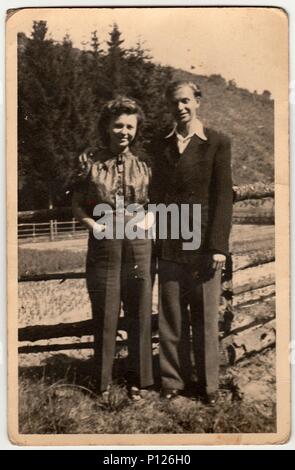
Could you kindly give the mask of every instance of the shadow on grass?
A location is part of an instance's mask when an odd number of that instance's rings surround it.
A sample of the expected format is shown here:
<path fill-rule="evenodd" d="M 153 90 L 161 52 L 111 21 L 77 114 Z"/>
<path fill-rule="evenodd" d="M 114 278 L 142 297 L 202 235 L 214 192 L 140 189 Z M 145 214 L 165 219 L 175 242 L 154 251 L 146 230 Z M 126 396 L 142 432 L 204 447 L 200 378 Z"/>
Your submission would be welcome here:
<path fill-rule="evenodd" d="M 43 360 L 42 364 L 37 366 L 29 366 L 19 368 L 19 378 L 26 380 L 37 381 L 42 380 L 48 384 L 52 384 L 61 381 L 66 381 L 93 390 L 94 385 L 93 369 L 94 371 L 94 359 L 79 359 L 67 356 L 67 354 L 59 353 L 47 358 Z M 113 382 L 120 385 L 124 385 L 128 380 L 129 375 L 128 370 L 128 361 L 126 357 L 119 357 L 115 359 L 113 369 Z M 160 380 L 159 359 L 158 355 L 153 355 L 153 367 L 155 382 L 154 387 L 155 391 L 160 389 Z"/>

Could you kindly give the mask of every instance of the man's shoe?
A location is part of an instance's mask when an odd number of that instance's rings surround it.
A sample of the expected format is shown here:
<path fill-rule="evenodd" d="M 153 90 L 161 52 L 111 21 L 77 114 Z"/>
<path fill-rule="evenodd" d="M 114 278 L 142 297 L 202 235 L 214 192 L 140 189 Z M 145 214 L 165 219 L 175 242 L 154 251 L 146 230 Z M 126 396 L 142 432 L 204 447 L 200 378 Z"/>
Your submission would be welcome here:
<path fill-rule="evenodd" d="M 215 406 L 216 402 L 217 403 L 219 396 L 218 392 L 214 392 L 212 393 L 205 393 L 202 398 L 202 402 L 207 405 L 210 406 Z"/>
<path fill-rule="evenodd" d="M 163 389 L 161 393 L 161 397 L 167 400 L 171 400 L 178 397 L 181 393 L 181 390 L 177 389 Z"/>
<path fill-rule="evenodd" d="M 97 386 L 93 385 L 91 389 L 96 395 L 99 398 L 106 402 L 109 400 L 110 392 L 110 390 L 111 388 L 109 384 L 106 389 L 102 390 L 98 389 Z"/>

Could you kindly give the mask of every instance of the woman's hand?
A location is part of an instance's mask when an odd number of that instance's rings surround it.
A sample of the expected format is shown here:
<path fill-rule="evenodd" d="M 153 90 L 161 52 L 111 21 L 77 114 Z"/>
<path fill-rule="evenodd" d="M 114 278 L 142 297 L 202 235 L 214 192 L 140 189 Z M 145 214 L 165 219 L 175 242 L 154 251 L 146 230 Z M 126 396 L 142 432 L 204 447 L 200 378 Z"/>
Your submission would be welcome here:
<path fill-rule="evenodd" d="M 88 155 L 88 151 L 87 150 L 78 156 L 78 163 L 77 176 L 80 177 L 87 177 L 87 175 L 88 175 L 92 165 L 92 161 L 89 157 Z"/>
<path fill-rule="evenodd" d="M 92 232 L 94 236 L 100 234 L 106 230 L 106 225 L 97 223 L 94 219 L 87 214 L 83 207 L 83 194 L 77 193 L 79 192 L 74 192 L 72 200 L 72 208 L 74 216 L 78 220 L 87 228 L 89 232 Z"/>
<path fill-rule="evenodd" d="M 95 238 L 99 238 L 97 237 L 95 236 L 105 231 L 106 229 L 106 225 L 104 224 L 100 224 L 96 222 L 95 222 L 92 227 L 93 234 Z"/>
<path fill-rule="evenodd" d="M 221 269 L 225 267 L 226 257 L 225 255 L 221 254 L 213 254 L 212 261 L 213 261 L 212 268 L 214 271 L 220 268 L 222 268 Z"/>
<path fill-rule="evenodd" d="M 143 230 L 149 230 L 153 225 L 155 220 L 155 216 L 153 212 L 147 212 L 143 218 L 143 219 L 136 223 L 137 227 L 141 228 Z"/>

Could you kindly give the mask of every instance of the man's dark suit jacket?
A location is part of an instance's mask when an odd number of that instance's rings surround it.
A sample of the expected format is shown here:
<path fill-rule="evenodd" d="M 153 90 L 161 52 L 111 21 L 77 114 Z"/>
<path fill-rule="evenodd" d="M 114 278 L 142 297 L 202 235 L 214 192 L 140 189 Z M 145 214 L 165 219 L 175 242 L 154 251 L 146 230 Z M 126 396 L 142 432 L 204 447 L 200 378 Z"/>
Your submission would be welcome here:
<path fill-rule="evenodd" d="M 153 202 L 169 204 L 173 203 L 180 204 L 201 204 L 201 245 L 198 250 L 188 251 L 182 249 L 183 240 L 163 240 L 159 242 L 158 253 L 160 258 L 178 262 L 193 263 L 200 253 L 217 253 L 228 254 L 229 246 L 229 237 L 231 226 L 233 199 L 231 169 L 231 161 L 230 140 L 222 134 L 206 127 L 204 130 L 207 140 L 203 140 L 196 135 L 193 136 L 183 153 L 179 154 L 175 133 L 169 137 L 157 140 L 153 148 L 154 159 L 153 180 Z"/>

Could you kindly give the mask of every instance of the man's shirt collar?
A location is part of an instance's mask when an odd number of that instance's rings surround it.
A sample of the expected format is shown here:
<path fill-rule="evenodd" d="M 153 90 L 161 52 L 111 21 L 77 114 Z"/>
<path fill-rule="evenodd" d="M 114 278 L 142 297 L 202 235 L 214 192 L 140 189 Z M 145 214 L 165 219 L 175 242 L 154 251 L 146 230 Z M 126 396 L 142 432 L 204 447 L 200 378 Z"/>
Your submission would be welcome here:
<path fill-rule="evenodd" d="M 167 135 L 164 137 L 167 139 L 171 137 L 175 134 L 178 140 L 180 140 L 184 141 L 192 138 L 193 135 L 197 135 L 200 139 L 206 141 L 208 140 L 204 132 L 204 127 L 201 121 L 197 119 L 196 119 L 193 124 L 191 131 L 186 137 L 184 137 L 180 134 L 177 131 L 177 124 L 175 124 L 171 132 Z"/>

